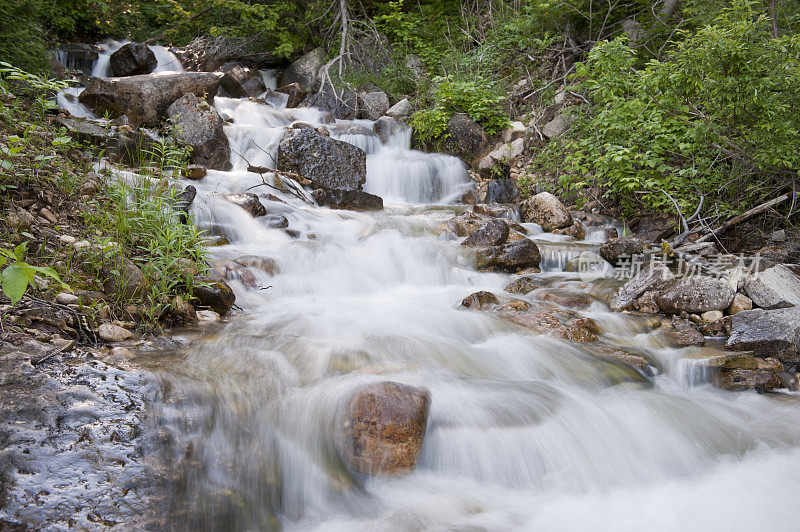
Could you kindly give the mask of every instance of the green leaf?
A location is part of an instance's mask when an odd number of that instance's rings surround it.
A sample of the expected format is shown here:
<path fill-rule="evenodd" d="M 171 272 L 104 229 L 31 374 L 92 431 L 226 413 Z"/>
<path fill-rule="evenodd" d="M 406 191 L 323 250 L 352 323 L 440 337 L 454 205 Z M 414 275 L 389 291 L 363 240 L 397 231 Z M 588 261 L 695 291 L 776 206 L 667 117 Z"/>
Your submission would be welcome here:
<path fill-rule="evenodd" d="M 12 304 L 16 304 L 23 296 L 27 288 L 29 280 L 25 264 L 15 263 L 5 268 L 2 273 L 2 289 L 5 295 L 10 299 Z"/>

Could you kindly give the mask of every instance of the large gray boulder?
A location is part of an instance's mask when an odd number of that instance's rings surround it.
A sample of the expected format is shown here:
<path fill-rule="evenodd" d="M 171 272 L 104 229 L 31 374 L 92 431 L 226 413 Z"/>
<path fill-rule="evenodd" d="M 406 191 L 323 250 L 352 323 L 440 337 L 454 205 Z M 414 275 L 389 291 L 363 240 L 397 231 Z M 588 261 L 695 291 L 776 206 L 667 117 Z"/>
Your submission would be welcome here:
<path fill-rule="evenodd" d="M 281 80 L 283 85 L 288 85 L 296 82 L 302 90 L 309 92 L 316 91 L 319 87 L 319 72 L 324 62 L 324 54 L 322 48 L 318 48 L 305 54 L 291 64 L 284 72 Z"/>
<path fill-rule="evenodd" d="M 498 219 L 493 219 L 488 221 L 480 228 L 462 242 L 462 246 L 473 247 L 484 247 L 499 246 L 507 241 L 509 234 L 509 226 L 504 220 Z"/>
<path fill-rule="evenodd" d="M 670 314 L 678 314 L 684 311 L 688 313 L 701 313 L 713 310 L 726 310 L 733 300 L 735 292 L 725 280 L 699 276 L 692 276 L 682 278 L 663 288 L 655 296 L 656 305 L 664 312 Z"/>
<path fill-rule="evenodd" d="M 784 308 L 794 306 L 800 306 L 800 278 L 794 272 L 784 265 L 781 264 L 768 268 L 749 278 L 744 283 L 744 291 L 754 304 L 759 307 L 767 309 Z"/>
<path fill-rule="evenodd" d="M 479 269 L 491 269 L 503 271 L 514 272 L 529 268 L 533 268 L 538 267 L 540 260 L 540 252 L 537 245 L 532 241 L 526 238 L 525 238 L 497 246 L 478 249 L 477 256 L 477 265 Z"/>
<path fill-rule="evenodd" d="M 130 43 L 123 46 L 111 55 L 109 62 L 110 69 L 113 76 L 120 77 L 147 74 L 151 73 L 157 66 L 157 59 L 151 49 L 145 43 Z"/>
<path fill-rule="evenodd" d="M 531 222 L 540 225 L 545 232 L 550 232 L 556 229 L 567 228 L 573 224 L 573 220 L 571 215 L 559 199 L 549 192 L 542 192 L 526 200 L 521 205 L 522 220 L 525 222 Z"/>
<path fill-rule="evenodd" d="M 376 120 L 385 114 L 390 108 L 390 102 L 388 96 L 383 91 L 374 91 L 372 92 L 363 92 L 359 93 L 359 118 L 372 120 Z"/>
<path fill-rule="evenodd" d="M 134 125 L 153 127 L 157 127 L 162 119 L 166 117 L 167 110 L 172 103 L 185 94 L 190 94 L 212 98 L 217 92 L 222 74 L 205 72 L 183 72 L 143 75 L 108 79 L 92 78 L 78 100 L 89 107 L 98 115 L 108 114 L 112 119 L 125 115 Z"/>
<path fill-rule="evenodd" d="M 725 347 L 734 350 L 748 350 L 759 356 L 773 356 L 784 362 L 795 362 L 800 361 L 800 307 L 793 307 L 784 309 L 768 310 L 758 309 L 739 312 L 731 318 L 731 331 Z"/>
<path fill-rule="evenodd" d="M 448 136 L 442 144 L 442 150 L 447 153 L 456 156 L 460 158 L 470 165 L 484 155 L 490 149 L 488 138 L 483 128 L 473 120 L 465 113 L 457 113 L 447 121 L 447 131 Z"/>
<path fill-rule="evenodd" d="M 410 115 L 412 110 L 412 106 L 410 102 L 407 98 L 403 98 L 386 111 L 386 115 L 392 118 L 399 119 L 403 119 Z"/>
<path fill-rule="evenodd" d="M 364 151 L 348 143 L 336 140 L 309 129 L 294 129 L 288 131 L 279 144 L 277 160 L 278 171 L 293 172 L 309 180 L 317 188 L 328 190 L 360 190 L 366 179 L 366 155 Z"/>
<path fill-rule="evenodd" d="M 218 112 L 205 101 L 190 93 L 183 96 L 170 105 L 167 111 L 167 115 L 175 130 L 174 134 L 180 143 L 192 147 L 191 158 L 193 163 L 200 164 L 212 169 L 225 170 L 228 166 L 230 154 L 230 147 L 223 128 L 224 122 Z"/>

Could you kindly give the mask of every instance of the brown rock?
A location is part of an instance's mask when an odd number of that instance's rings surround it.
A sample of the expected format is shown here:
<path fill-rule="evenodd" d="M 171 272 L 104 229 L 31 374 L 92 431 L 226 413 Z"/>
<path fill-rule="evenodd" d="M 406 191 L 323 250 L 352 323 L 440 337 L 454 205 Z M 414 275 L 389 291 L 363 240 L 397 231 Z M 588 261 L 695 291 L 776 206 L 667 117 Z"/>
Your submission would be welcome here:
<path fill-rule="evenodd" d="M 448 221 L 449 228 L 458 236 L 462 237 L 471 235 L 476 231 L 484 224 L 484 220 L 480 217 L 470 212 L 465 212 L 460 215 L 453 218 Z"/>
<path fill-rule="evenodd" d="M 735 293 L 733 300 L 727 310 L 727 313 L 732 316 L 742 311 L 748 310 L 752 310 L 753 304 L 752 300 L 746 296 L 740 293 Z"/>
<path fill-rule="evenodd" d="M 536 244 L 528 238 L 501 245 L 488 248 L 480 248 L 476 254 L 477 260 L 477 267 L 480 269 L 493 269 L 512 272 L 518 271 L 532 267 L 538 267 L 540 260 L 540 253 Z"/>
<path fill-rule="evenodd" d="M 553 195 L 547 192 L 542 192 L 524 201 L 521 205 L 521 212 L 523 221 L 535 223 L 541 226 L 545 232 L 551 232 L 555 229 L 561 229 L 569 227 L 574 223 L 572 217 L 560 200 Z"/>
<path fill-rule="evenodd" d="M 486 291 L 479 291 L 468 296 L 462 301 L 461 306 L 475 310 L 485 310 L 498 303 L 498 299 L 493 293 Z"/>
<path fill-rule="evenodd" d="M 109 342 L 118 342 L 126 340 L 133 336 L 132 332 L 126 329 L 110 323 L 103 323 L 98 329 L 98 336 L 103 340 Z"/>
<path fill-rule="evenodd" d="M 271 275 L 275 275 L 280 272 L 280 270 L 275 260 L 268 257 L 262 257 L 251 255 L 243 256 L 234 259 L 234 262 L 242 266 L 256 268 L 261 270 Z"/>
<path fill-rule="evenodd" d="M 715 385 L 723 389 L 735 391 L 754 389 L 761 391 L 771 390 L 781 386 L 781 380 L 774 372 L 761 370 L 737 369 L 730 370 L 722 370 L 713 379 Z"/>
<path fill-rule="evenodd" d="M 184 169 L 183 174 L 185 178 L 193 180 L 200 180 L 204 178 L 207 174 L 207 170 L 205 166 L 198 164 L 190 164 Z"/>
<path fill-rule="evenodd" d="M 582 240 L 585 238 L 586 234 L 585 230 L 583 226 L 579 221 L 575 220 L 573 224 L 567 228 L 559 229 L 554 229 L 551 233 L 562 235 L 571 236 L 578 240 Z"/>
<path fill-rule="evenodd" d="M 522 277 L 515 280 L 508 284 L 504 289 L 506 292 L 513 293 L 526 294 L 536 289 L 546 286 L 546 281 L 540 278 L 533 277 L 527 276 L 529 277 Z"/>
<path fill-rule="evenodd" d="M 337 450 L 344 463 L 357 472 L 371 475 L 380 474 L 394 474 L 412 471 L 415 467 L 426 429 L 430 397 L 428 390 L 388 381 L 366 385 L 355 392 L 347 407 L 335 441 Z"/>
<path fill-rule="evenodd" d="M 701 346 L 705 344 L 705 337 L 700 332 L 695 329 L 690 327 L 667 330 L 663 333 L 670 341 L 678 347 L 697 346 Z"/>
<path fill-rule="evenodd" d="M 254 217 L 266 216 L 267 212 L 266 208 L 261 203 L 257 195 L 253 193 L 244 193 L 240 194 L 229 194 L 225 196 L 225 199 L 243 208 Z"/>

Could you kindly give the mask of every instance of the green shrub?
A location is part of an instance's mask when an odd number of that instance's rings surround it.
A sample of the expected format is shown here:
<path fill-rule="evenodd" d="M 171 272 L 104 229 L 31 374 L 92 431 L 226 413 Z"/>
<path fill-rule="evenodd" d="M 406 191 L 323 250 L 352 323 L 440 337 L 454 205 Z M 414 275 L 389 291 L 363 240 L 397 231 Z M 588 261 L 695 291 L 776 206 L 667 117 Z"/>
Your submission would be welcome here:
<path fill-rule="evenodd" d="M 673 208 L 667 193 L 675 198 L 683 210 L 694 209 L 702 196 L 716 200 L 706 204 L 727 212 L 740 211 L 780 190 L 790 189 L 800 170 L 800 152 L 797 148 L 800 129 L 800 35 L 772 38 L 770 22 L 755 2 L 739 0 L 712 24 L 688 36 L 673 49 L 667 62 L 652 61 L 642 70 L 635 70 L 636 56 L 622 38 L 596 44 L 585 63 L 577 69 L 581 89 L 594 104 L 576 115 L 572 136 L 552 144 L 538 162 L 563 160 L 560 182 L 567 190 L 578 191 L 589 186 L 599 186 L 631 212 L 642 206 L 659 209 Z"/>
<path fill-rule="evenodd" d="M 47 55 L 40 22 L 43 11 L 43 0 L 0 0 L 0 55 L 0 61 L 10 63 L 30 72 L 40 73 L 45 71 L 48 66 Z"/>

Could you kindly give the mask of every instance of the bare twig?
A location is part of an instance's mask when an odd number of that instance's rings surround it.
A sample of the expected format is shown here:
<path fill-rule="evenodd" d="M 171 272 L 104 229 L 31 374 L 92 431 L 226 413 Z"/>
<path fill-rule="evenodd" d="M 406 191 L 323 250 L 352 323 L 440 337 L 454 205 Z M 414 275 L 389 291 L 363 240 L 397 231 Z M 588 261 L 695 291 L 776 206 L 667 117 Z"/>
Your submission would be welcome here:
<path fill-rule="evenodd" d="M 718 228 L 714 230 L 709 234 L 700 238 L 695 242 L 702 242 L 717 237 L 735 225 L 767 210 L 772 207 L 789 199 L 791 195 L 789 194 L 785 194 L 751 209 L 733 218 Z"/>

